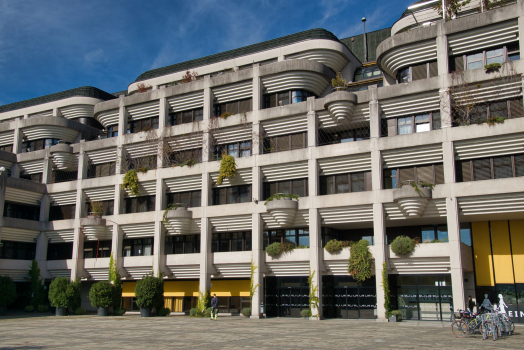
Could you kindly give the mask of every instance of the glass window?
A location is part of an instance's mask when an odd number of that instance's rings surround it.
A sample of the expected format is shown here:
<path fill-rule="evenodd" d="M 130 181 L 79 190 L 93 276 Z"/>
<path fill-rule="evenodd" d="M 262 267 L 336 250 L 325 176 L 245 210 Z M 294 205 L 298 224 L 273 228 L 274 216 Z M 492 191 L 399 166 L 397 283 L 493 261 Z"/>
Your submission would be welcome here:
<path fill-rule="evenodd" d="M 249 186 L 239 186 L 239 189 L 240 203 L 247 203 L 251 202 L 251 196 L 250 194 L 251 190 L 251 186 L 247 185 Z"/>
<path fill-rule="evenodd" d="M 197 191 L 192 191 L 191 194 L 191 207 L 200 207 L 201 205 L 201 191 L 199 190 Z"/>
<path fill-rule="evenodd" d="M 304 95 L 303 96 L 303 92 L 299 90 L 300 91 L 293 91 L 291 92 L 292 96 L 292 102 L 290 103 L 297 103 L 302 102 L 307 100 L 307 98 L 304 93 Z"/>
<path fill-rule="evenodd" d="M 399 83 L 406 83 L 410 81 L 410 69 L 409 67 L 404 69 L 400 71 L 399 72 Z"/>
<path fill-rule="evenodd" d="M 232 252 L 237 251 L 242 251 L 243 233 L 241 232 L 236 232 L 238 233 L 233 233 L 231 234 L 232 238 L 231 243 L 231 250 Z"/>
<path fill-rule="evenodd" d="M 506 156 L 502 157 L 497 157 L 493 158 L 494 166 L 494 178 L 496 179 L 505 178 L 513 177 L 512 170 L 511 156 Z"/>
<path fill-rule="evenodd" d="M 277 96 L 277 102 L 279 106 L 281 105 L 285 105 L 289 104 L 289 92 L 284 92 L 282 93 L 278 93 Z"/>
<path fill-rule="evenodd" d="M 336 193 L 349 193 L 349 176 L 346 174 L 342 175 L 336 175 L 335 178 L 336 189 Z"/>
<path fill-rule="evenodd" d="M 295 245 L 296 243 L 296 237 L 295 229 L 291 229 L 289 230 L 285 230 L 285 242 L 290 243 Z"/>
<path fill-rule="evenodd" d="M 226 189 L 227 193 L 227 202 L 228 204 L 237 203 L 238 201 L 238 187 L 236 186 L 232 187 L 230 187 Z"/>
<path fill-rule="evenodd" d="M 483 67 L 483 54 L 482 52 L 466 56 L 467 64 L 467 69 L 474 69 Z"/>
<path fill-rule="evenodd" d="M 514 156 L 515 162 L 515 170 L 516 176 L 524 176 L 524 155 L 516 155 L 518 156 Z"/>
<path fill-rule="evenodd" d="M 326 195 L 333 194 L 333 176 L 323 176 L 321 177 L 320 178 L 320 194 L 322 195 Z"/>
<path fill-rule="evenodd" d="M 352 174 L 351 175 L 351 192 L 358 192 L 365 191 L 365 174 L 363 173 L 354 173 Z"/>
<path fill-rule="evenodd" d="M 247 142 L 241 142 L 240 145 L 240 149 L 241 151 L 240 156 L 243 157 L 249 157 L 251 152 L 251 142 L 249 141 L 245 141 Z"/>
<path fill-rule="evenodd" d="M 229 233 L 224 233 L 220 234 L 220 247 L 219 251 L 222 252 L 226 252 L 230 251 L 230 246 L 231 234 Z"/>
<path fill-rule="evenodd" d="M 203 119 L 203 109 L 197 109 L 193 111 L 193 120 L 196 121 L 202 121 Z"/>
<path fill-rule="evenodd" d="M 423 115 L 419 115 L 415 117 L 416 129 L 416 133 L 421 132 L 430 131 L 430 123 L 429 114 L 425 114 Z"/>
<path fill-rule="evenodd" d="M 399 174 L 398 179 L 399 177 L 399 183 L 401 183 L 404 185 L 408 183 L 408 181 L 414 181 L 415 179 L 415 168 L 413 167 L 409 167 L 411 168 L 404 168 L 399 170 Z"/>
<path fill-rule="evenodd" d="M 238 158 L 239 154 L 239 145 L 240 144 L 236 143 L 227 146 L 228 154 L 229 155 L 235 157 L 233 158 Z"/>
<path fill-rule="evenodd" d="M 432 124 L 432 129 L 435 130 L 441 129 L 441 121 L 440 112 L 432 112 L 432 120 L 433 126 Z"/>
<path fill-rule="evenodd" d="M 412 129 L 412 117 L 405 117 L 403 118 L 398 118 L 398 135 L 409 134 L 413 132 Z"/>
<path fill-rule="evenodd" d="M 392 189 L 397 187 L 397 170 L 395 169 L 387 169 L 385 170 L 384 171 L 384 189 Z"/>
<path fill-rule="evenodd" d="M 489 107 L 490 109 L 490 118 L 508 118 L 508 114 L 507 101 L 500 101 L 502 102 L 497 102 L 491 103 Z"/>
<path fill-rule="evenodd" d="M 499 49 L 490 50 L 486 51 L 486 62 L 487 64 L 498 63 L 502 64 L 504 62 L 503 55 L 503 48 L 497 48 Z"/>
<path fill-rule="evenodd" d="M 437 237 L 439 241 L 443 242 L 447 242 L 448 240 L 448 236 L 447 225 L 440 225 L 438 226 L 437 227 Z"/>
<path fill-rule="evenodd" d="M 292 183 L 293 189 L 292 193 L 297 195 L 301 197 L 304 197 L 305 195 L 305 180 L 303 179 L 299 180 L 293 180 Z"/>
<path fill-rule="evenodd" d="M 473 160 L 474 181 L 491 179 L 491 173 L 490 158 L 486 159 Z"/>
<path fill-rule="evenodd" d="M 290 189 L 291 184 L 290 181 L 283 181 L 278 183 L 278 192 L 281 193 L 287 193 L 287 194 L 291 193 L 291 187 Z"/>
<path fill-rule="evenodd" d="M 298 231 L 298 245 L 300 246 L 304 246 L 309 247 L 309 232 L 308 230 L 300 229 Z"/>
<path fill-rule="evenodd" d="M 421 239 L 423 243 L 431 243 L 435 238 L 435 230 L 433 226 L 429 226 L 431 227 L 422 227 L 421 234 Z"/>
<path fill-rule="evenodd" d="M 429 183 L 434 183 L 433 176 L 433 167 L 434 166 L 431 165 L 427 166 L 421 166 L 417 167 L 417 181 L 419 181 Z"/>

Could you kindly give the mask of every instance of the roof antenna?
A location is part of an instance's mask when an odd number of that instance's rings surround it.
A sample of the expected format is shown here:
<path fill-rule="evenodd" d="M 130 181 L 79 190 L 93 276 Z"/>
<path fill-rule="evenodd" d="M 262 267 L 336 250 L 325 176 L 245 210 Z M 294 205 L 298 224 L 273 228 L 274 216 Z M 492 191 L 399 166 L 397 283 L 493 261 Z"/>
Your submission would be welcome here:
<path fill-rule="evenodd" d="M 364 40 L 364 58 L 365 64 L 368 61 L 367 46 L 366 34 L 365 27 L 366 18 L 364 16 L 362 19 L 364 32 L 363 36 Z"/>

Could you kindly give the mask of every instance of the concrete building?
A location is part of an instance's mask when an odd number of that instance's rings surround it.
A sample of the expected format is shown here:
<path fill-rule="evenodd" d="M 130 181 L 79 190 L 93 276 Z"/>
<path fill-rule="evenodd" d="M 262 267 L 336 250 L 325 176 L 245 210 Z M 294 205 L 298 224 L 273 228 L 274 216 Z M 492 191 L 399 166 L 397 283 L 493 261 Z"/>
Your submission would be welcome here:
<path fill-rule="evenodd" d="M 1 240 L 0 273 L 17 281 L 20 307 L 24 307 L 25 279 L 30 261 L 36 259 L 47 282 L 58 275 L 82 280 L 84 307 L 90 308 L 87 294 L 93 282 L 107 279 L 110 252 L 114 254 L 124 282 L 124 306 L 133 310 L 135 282 L 152 271 L 164 275 L 166 304 L 176 312 L 189 312 L 200 292 L 211 291 L 221 298 L 221 313 L 235 315 L 248 306 L 251 263 L 258 267 L 253 275 L 256 288 L 251 316 L 300 316 L 300 310 L 309 308 L 308 275 L 314 271 L 313 284 L 318 287 L 320 317 L 371 318 L 384 319 L 383 263 L 389 278 L 392 306 L 402 312 L 404 319 L 445 320 L 450 317 L 450 297 L 455 309 L 464 308 L 468 295 L 481 302 L 485 293 L 494 303 L 502 292 L 515 321 L 524 322 L 524 232 L 524 149 L 523 62 L 519 49 L 524 43 L 524 3 L 520 1 L 492 9 L 467 8 L 456 17 L 444 22 L 426 1 L 416 3 L 390 28 L 343 40 L 320 28 L 145 72 L 124 91 L 113 95 L 88 86 L 0 107 L 0 165 L 6 169 L 0 178 Z M 350 241 L 368 240 L 376 275 L 358 283 L 348 272 L 349 247 L 332 254 L 323 248 L 329 240 Z M 421 241 L 410 255 L 396 255 L 389 245 L 400 234 Z M 217 184 L 223 153 L 236 157 L 237 175 Z M 139 196 L 121 188 L 127 170 L 138 169 Z M 273 242 L 291 243 L 297 248 L 273 257 L 264 251 Z M 331 81 L 339 71 L 348 83 L 348 89 L 333 89 Z M 88 217 L 92 202 L 102 204 L 103 220 Z M 277 193 L 296 193 L 300 200 L 264 200 Z M 170 203 L 184 205 L 165 212 Z"/>

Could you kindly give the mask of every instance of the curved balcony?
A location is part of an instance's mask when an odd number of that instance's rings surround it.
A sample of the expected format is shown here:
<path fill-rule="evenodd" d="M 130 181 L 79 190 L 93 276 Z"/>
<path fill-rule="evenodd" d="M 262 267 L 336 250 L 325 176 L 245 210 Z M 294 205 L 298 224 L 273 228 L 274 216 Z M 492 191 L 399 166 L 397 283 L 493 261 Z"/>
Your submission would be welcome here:
<path fill-rule="evenodd" d="M 165 225 L 170 234 L 185 234 L 189 233 L 191 229 L 192 219 L 192 212 L 187 210 L 186 206 L 181 206 L 174 209 L 168 210 L 165 216 Z"/>
<path fill-rule="evenodd" d="M 402 187 L 394 190 L 393 197 L 395 202 L 397 202 L 400 208 L 408 217 L 413 218 L 419 218 L 423 215 L 427 205 L 432 196 L 432 190 L 429 188 L 417 187 L 418 191 L 410 185 L 406 185 Z"/>
<path fill-rule="evenodd" d="M 357 103 L 357 98 L 355 94 L 345 91 L 336 91 L 324 97 L 324 106 L 329 112 L 332 117 L 334 122 L 346 120 L 349 122 L 351 122 L 353 118 L 353 111 L 354 107 Z"/>

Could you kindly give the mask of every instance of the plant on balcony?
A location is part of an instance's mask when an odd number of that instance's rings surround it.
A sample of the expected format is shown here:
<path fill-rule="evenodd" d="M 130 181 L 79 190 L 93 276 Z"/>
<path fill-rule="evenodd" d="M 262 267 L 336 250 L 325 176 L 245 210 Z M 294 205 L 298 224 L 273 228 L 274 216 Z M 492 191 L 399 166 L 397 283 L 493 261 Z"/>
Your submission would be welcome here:
<path fill-rule="evenodd" d="M 335 78 L 331 80 L 333 88 L 344 88 L 347 86 L 346 83 L 345 79 L 342 77 L 341 72 L 337 72 Z"/>
<path fill-rule="evenodd" d="M 255 272 L 258 267 L 254 263 L 253 259 L 251 259 L 250 270 L 250 303 L 249 314 L 251 311 L 252 306 L 253 308 L 252 301 L 253 298 L 257 292 L 257 288 L 261 285 L 257 283 L 255 286 L 255 280 L 254 276 Z"/>
<path fill-rule="evenodd" d="M 312 311 L 313 309 L 317 310 L 317 314 L 312 316 L 314 317 L 319 318 L 318 311 L 319 304 L 318 289 L 318 285 L 315 285 L 314 281 L 315 271 L 314 269 L 312 272 L 310 268 L 308 280 L 309 290 L 309 316 L 307 317 L 311 317 L 312 315 Z"/>
<path fill-rule="evenodd" d="M 223 113 L 218 117 L 225 120 L 226 119 L 230 116 L 234 115 L 235 114 L 229 112 L 225 112 Z"/>
<path fill-rule="evenodd" d="M 399 236 L 395 238 L 391 244 L 391 248 L 394 253 L 398 255 L 404 255 L 408 254 L 413 251 L 418 243 L 418 240 L 405 236 Z"/>
<path fill-rule="evenodd" d="M 353 277 L 356 281 L 362 282 L 372 276 L 374 269 L 372 259 L 372 255 L 369 249 L 369 242 L 362 238 L 359 242 L 351 246 L 349 262 L 348 263 L 348 271 Z"/>
<path fill-rule="evenodd" d="M 223 158 L 222 158 L 219 171 L 219 175 L 216 181 L 217 185 L 221 185 L 224 179 L 227 178 L 231 179 L 235 177 L 237 173 L 236 166 L 235 158 L 231 155 L 223 154 Z"/>
<path fill-rule="evenodd" d="M 335 253 L 340 251 L 343 249 L 342 242 L 335 239 L 332 239 L 326 243 L 325 248 L 329 253 Z"/>
<path fill-rule="evenodd" d="M 28 272 L 28 276 L 30 281 L 31 289 L 31 296 L 30 303 L 34 308 L 38 308 L 38 306 L 44 304 L 45 300 L 45 291 L 44 286 L 42 283 L 42 279 L 40 276 L 40 270 L 37 261 L 33 260 L 30 265 L 30 269 Z"/>
<path fill-rule="evenodd" d="M 198 74 L 196 71 L 190 72 L 190 70 L 187 70 L 185 74 L 182 77 L 182 81 L 181 79 L 180 84 L 188 83 L 196 80 L 198 75 Z"/>
<path fill-rule="evenodd" d="M 6 276 L 0 276 L 0 314 L 2 314 L 4 309 L 15 301 L 17 297 L 16 290 L 16 285 L 10 277 Z"/>
<path fill-rule="evenodd" d="M 104 212 L 103 203 L 98 201 L 93 201 L 91 202 L 90 203 L 90 213 L 95 216 L 102 216 L 103 212 Z"/>
<path fill-rule="evenodd" d="M 501 116 L 495 116 L 486 119 L 486 124 L 488 124 L 490 126 L 494 126 L 497 124 L 501 124 L 505 122 L 505 118 Z"/>
<path fill-rule="evenodd" d="M 448 243 L 449 241 L 449 239 L 448 238 L 442 239 L 434 238 L 436 239 L 434 239 L 428 243 Z"/>
<path fill-rule="evenodd" d="M 178 208 L 183 206 L 184 205 L 174 204 L 176 203 L 172 203 L 170 204 L 169 204 L 163 214 L 163 217 L 162 222 L 165 224 L 167 224 L 167 214 L 170 210 L 174 210 Z"/>
<path fill-rule="evenodd" d="M 433 190 L 434 186 L 434 184 L 428 182 L 418 181 L 409 181 L 409 185 L 420 195 L 418 196 L 424 197 L 424 195 L 420 188 L 428 188 L 432 190 Z M 405 185 L 401 183 L 399 184 L 399 188 L 401 188 Z"/>
<path fill-rule="evenodd" d="M 137 196 L 141 195 L 140 194 L 139 184 L 138 179 L 137 173 L 135 169 L 129 169 L 124 176 L 123 182 L 121 185 L 122 190 L 126 190 L 130 191 L 132 195 Z"/>
<path fill-rule="evenodd" d="M 458 14 L 462 8 L 471 2 L 471 0 L 446 0 L 445 4 L 446 6 L 443 12 L 442 0 L 437 2 L 437 4 L 432 8 L 437 11 L 440 17 L 442 17 L 445 11 L 446 17 L 446 21 L 456 18 L 458 18 Z"/>
<path fill-rule="evenodd" d="M 308 249 L 309 247 L 310 246 L 303 245 L 299 245 L 294 248 L 295 249 Z"/>
<path fill-rule="evenodd" d="M 299 201 L 299 196 L 295 194 L 279 193 L 277 193 L 267 198 L 264 204 L 266 205 L 269 202 L 275 200 L 279 200 L 285 198 L 290 198 Z"/>
<path fill-rule="evenodd" d="M 389 319 L 390 315 L 391 308 L 390 303 L 390 293 L 388 277 L 387 270 L 387 266 L 385 262 L 384 262 L 382 267 L 382 285 L 384 293 L 384 303 L 385 315 L 386 319 Z"/>
<path fill-rule="evenodd" d="M 501 68 L 501 64 L 499 63 L 492 63 L 484 66 L 485 70 L 486 73 L 490 73 L 496 71 L 497 71 Z"/>
<path fill-rule="evenodd" d="M 197 164 L 197 162 L 194 158 L 191 158 L 187 159 L 184 163 L 180 164 L 180 167 L 186 166 L 191 167 Z"/>
<path fill-rule="evenodd" d="M 295 244 L 294 243 L 284 242 L 281 245 L 282 252 L 290 252 L 296 248 Z"/>
<path fill-rule="evenodd" d="M 137 85 L 137 89 L 139 93 L 143 93 L 148 91 L 148 90 L 152 88 L 152 86 L 151 85 L 147 85 L 143 83 L 138 83 Z"/>
<path fill-rule="evenodd" d="M 51 306 L 57 307 L 56 314 L 59 315 L 64 315 L 67 308 L 71 305 L 71 301 L 68 297 L 67 293 L 67 289 L 70 283 L 69 278 L 63 277 L 56 277 L 51 283 L 49 289 L 49 298 Z"/>
<path fill-rule="evenodd" d="M 137 172 L 142 173 L 147 173 L 149 170 L 149 168 L 144 166 L 142 167 L 140 167 L 136 169 Z"/>
<path fill-rule="evenodd" d="M 266 252 L 268 255 L 273 257 L 279 255 L 282 251 L 282 247 L 281 243 L 277 242 L 274 242 L 266 247 Z"/>
<path fill-rule="evenodd" d="M 89 292 L 89 298 L 93 307 L 100 309 L 106 309 L 112 305 L 113 299 L 113 291 L 112 287 L 110 283 L 106 281 L 100 281 L 94 284 L 93 284 Z M 99 315 L 104 316 L 106 315 L 99 312 Z"/>

